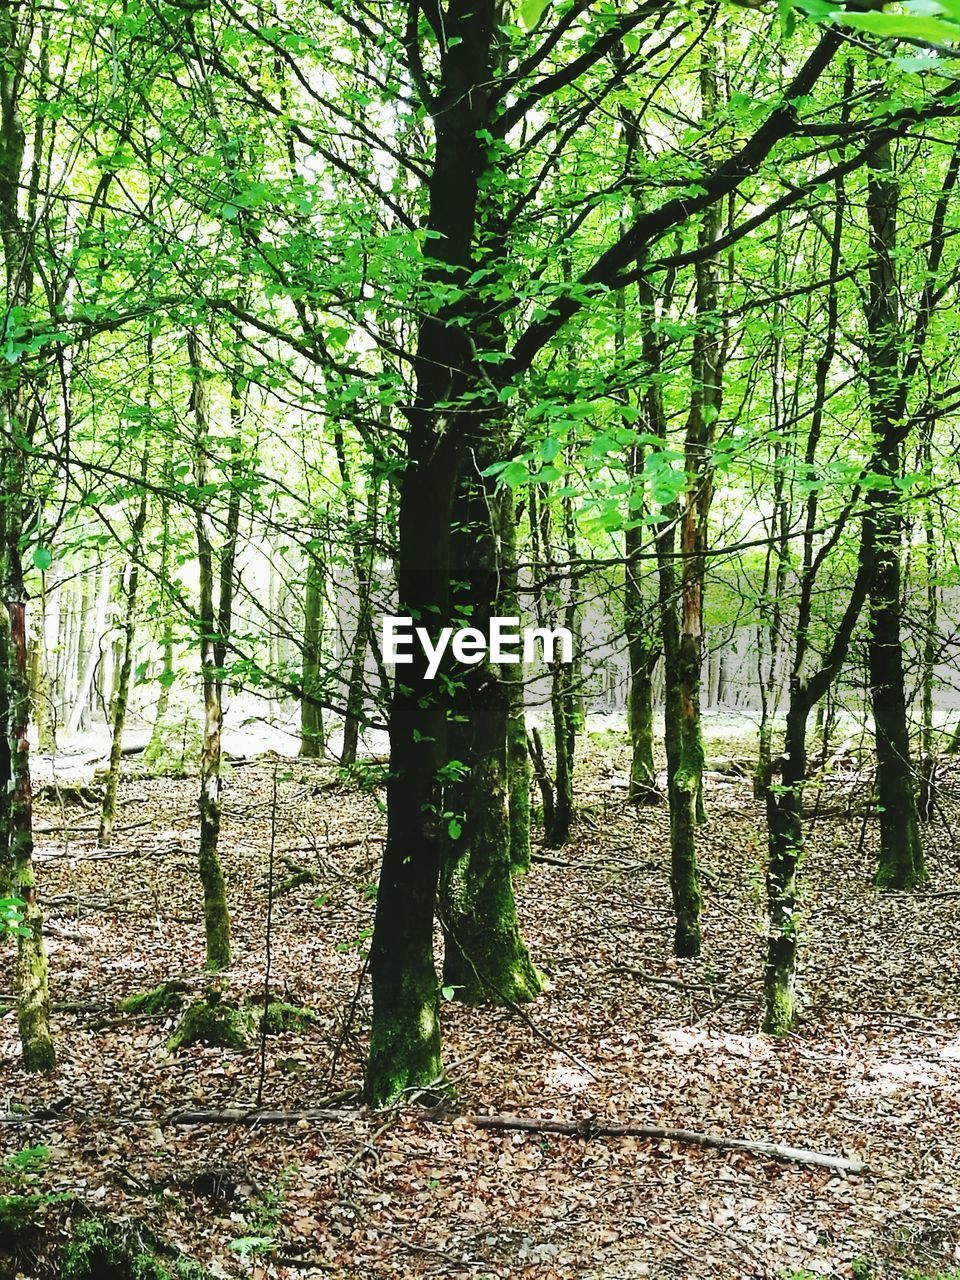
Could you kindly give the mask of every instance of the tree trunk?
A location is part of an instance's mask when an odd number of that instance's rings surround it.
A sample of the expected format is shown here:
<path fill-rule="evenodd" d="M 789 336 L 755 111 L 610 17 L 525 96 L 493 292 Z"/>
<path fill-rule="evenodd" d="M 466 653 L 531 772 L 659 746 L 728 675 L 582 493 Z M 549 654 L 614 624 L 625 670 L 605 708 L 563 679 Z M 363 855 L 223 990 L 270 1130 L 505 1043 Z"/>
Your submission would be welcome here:
<path fill-rule="evenodd" d="M 421 317 L 414 368 L 417 395 L 408 415 L 406 462 L 401 481 L 396 573 L 399 610 L 434 631 L 450 616 L 450 524 L 459 470 L 470 443 L 483 437 L 486 412 L 498 413 L 497 391 L 490 388 L 490 368 L 476 361 L 475 339 L 480 338 L 482 309 L 471 314 L 468 282 L 474 269 L 480 177 L 490 165 L 486 137 L 499 7 L 491 0 L 451 0 L 444 11 L 440 87 L 432 108 L 436 138 L 429 189 L 424 286 L 449 294 L 451 284 L 463 291 L 458 301 L 437 301 Z M 408 1091 L 429 1088 L 442 1078 L 437 980 L 433 961 L 433 922 L 445 834 L 441 808 L 448 698 L 444 680 L 426 680 L 426 659 L 415 645 L 413 662 L 397 674 L 389 719 L 391 750 L 387 796 L 388 824 L 370 958 L 373 994 L 373 1015 L 366 1081 L 367 1100 L 376 1107 L 388 1104 Z"/>
<path fill-rule="evenodd" d="M 918 821 L 907 719 L 901 629 L 901 570 L 902 520 L 897 482 L 900 478 L 902 425 L 898 407 L 900 385 L 900 321 L 895 263 L 897 228 L 898 183 L 894 175 L 891 146 L 886 142 L 872 155 L 868 177 L 867 209 L 870 227 L 870 249 L 867 318 L 868 385 L 878 472 L 887 484 L 869 491 L 865 519 L 872 525 L 875 555 L 869 602 L 869 655 L 870 689 L 875 731 L 880 844 L 876 882 L 881 888 L 917 888 L 926 878 Z"/>
<path fill-rule="evenodd" d="M 199 867 L 204 903 L 206 958 L 207 968 L 214 971 L 227 968 L 231 960 L 230 925 L 225 882 L 219 855 L 219 837 L 221 821 L 221 792 L 222 676 L 218 666 L 217 646 L 220 639 L 214 601 L 214 573 L 213 554 L 205 510 L 199 504 L 196 519 L 199 571 L 199 618 L 204 717 L 200 769 L 199 815 L 200 822 Z M 195 455 L 195 477 L 198 490 L 206 485 L 209 430 L 199 348 L 193 331 L 187 335 L 192 384 L 191 407 L 197 426 L 197 445 Z"/>
<path fill-rule="evenodd" d="M 111 751 L 102 807 L 97 844 L 101 847 L 109 846 L 116 817 L 116 807 L 122 760 L 122 739 L 126 720 L 133 664 L 140 563 L 143 547 L 143 537 L 147 516 L 147 491 L 144 487 L 131 532 L 132 555 L 128 568 L 125 595 L 121 653 L 116 690 L 113 703 Z M 147 470 L 147 454 L 145 450 L 141 470 L 141 480 L 145 485 Z"/>
<path fill-rule="evenodd" d="M 678 508 L 676 502 L 665 505 L 655 538 L 658 574 L 658 602 L 664 663 L 664 739 L 667 764 L 671 860 L 670 882 L 675 918 L 674 949 L 678 957 L 698 956 L 701 945 L 700 916 L 702 905 L 695 849 L 697 771 L 688 777 L 682 771 L 684 756 L 682 701 L 680 612 L 678 606 L 680 586 L 675 549 Z M 642 338 L 645 362 L 652 376 L 642 409 L 650 432 L 666 441 L 666 423 L 657 376 L 661 365 L 660 343 L 653 329 L 654 315 L 652 291 L 646 282 L 640 282 L 640 309 L 643 319 Z M 678 788 L 678 781 L 684 781 L 684 789 Z"/>
<path fill-rule="evenodd" d="M 531 856 L 530 835 L 530 796 L 531 774 L 527 743 L 523 664 L 501 667 L 500 678 L 506 685 L 508 698 L 507 755 L 511 863 L 515 873 L 529 869 Z M 506 489 L 499 496 L 501 576 L 501 609 L 503 617 L 519 617 L 516 501 L 511 490 Z"/>
<path fill-rule="evenodd" d="M 939 621 L 939 592 L 936 569 L 938 553 L 932 500 L 928 495 L 924 501 L 923 514 L 924 541 L 923 551 L 926 603 L 921 669 L 922 730 L 921 745 L 920 788 L 918 802 L 918 818 L 924 822 L 933 821 L 937 805 L 937 753 L 934 746 L 934 720 L 933 707 Z M 931 476 L 931 439 L 933 424 L 931 416 L 925 433 L 921 461 Z"/>
<path fill-rule="evenodd" d="M 44 584 L 44 591 L 40 599 L 40 617 L 38 633 L 39 689 L 36 708 L 38 747 L 41 754 L 56 754 L 60 698 L 59 644 L 61 597 L 59 568 L 55 562 L 47 572 Z"/>
<path fill-rule="evenodd" d="M 320 697 L 322 674 L 323 592 L 324 576 L 320 536 L 318 529 L 306 549 L 307 561 L 304 606 L 304 622 L 302 656 L 302 685 L 305 697 L 301 699 L 301 734 L 300 757 L 317 759 L 322 757 L 325 743 L 322 708 L 310 699 Z"/>
<path fill-rule="evenodd" d="M 512 1004 L 533 1000 L 542 986 L 520 935 L 513 890 L 508 763 L 510 692 L 497 665 L 486 661 L 455 672 L 454 715 L 449 754 L 464 767 L 453 769 L 444 796 L 448 841 L 441 873 L 441 918 L 445 941 L 443 981 L 464 1001 Z M 499 550 L 506 506 L 513 503 L 512 493 L 497 495 L 489 482 L 469 473 L 462 480 L 454 509 L 453 578 L 460 586 L 455 598 L 456 614 L 483 633 L 488 631 L 490 618 L 499 611 L 498 592 L 503 578 Z"/>
<path fill-rule="evenodd" d="M 0 815 L 4 820 L 1 863 L 13 894 L 21 901 L 23 931 L 17 937 L 17 958 L 13 975 L 23 1066 L 28 1071 L 47 1071 L 55 1066 L 55 1050 L 51 1033 L 47 965 L 33 863 L 32 798 L 29 759 L 30 690 L 26 630 L 26 593 L 20 552 L 31 506 L 32 477 L 26 461 L 42 408 L 43 382 L 38 378 L 28 409 L 24 366 L 11 361 L 6 368 L 0 404 L 0 673 L 3 747 L 0 751 L 0 790 L 6 792 Z M 5 53 L 0 65 L 0 236 L 3 253 L 6 316 L 29 305 L 33 281 L 30 236 L 20 216 L 19 199 L 22 184 L 25 137 L 17 93 L 23 88 L 27 52 L 32 36 L 32 16 L 13 5 L 0 9 L 0 47 Z M 44 149 L 42 116 L 35 124 L 29 190 L 35 194 L 39 184 L 39 167 Z"/>
<path fill-rule="evenodd" d="M 68 736 L 73 736 L 89 723 L 89 708 L 95 677 L 101 654 L 101 642 L 107 630 L 111 580 L 110 562 L 105 556 L 100 562 L 97 592 L 92 621 L 88 634 L 88 646 L 85 653 L 80 678 L 66 732 Z"/>
<path fill-rule="evenodd" d="M 808 706 L 798 682 L 792 694 L 784 742 L 783 773 L 776 786 L 768 773 L 766 791 L 766 804 L 768 835 L 768 861 L 766 875 L 767 914 L 767 951 L 764 972 L 765 1007 L 763 1029 L 766 1033 L 778 1036 L 787 1034 L 794 1025 L 797 1004 L 796 981 L 798 938 L 797 910 L 798 904 L 798 875 L 803 849 L 802 806 L 803 785 L 806 775 L 806 733 Z"/>

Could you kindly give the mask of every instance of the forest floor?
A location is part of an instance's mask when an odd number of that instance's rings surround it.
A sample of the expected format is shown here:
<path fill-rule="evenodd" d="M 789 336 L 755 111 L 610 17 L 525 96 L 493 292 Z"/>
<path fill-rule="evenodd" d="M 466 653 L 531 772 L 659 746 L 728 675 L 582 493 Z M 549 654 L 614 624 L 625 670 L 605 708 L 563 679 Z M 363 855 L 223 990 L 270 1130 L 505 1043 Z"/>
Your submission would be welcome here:
<path fill-rule="evenodd" d="M 221 981 L 225 997 L 255 998 L 263 989 L 270 839 L 280 880 L 290 857 L 317 877 L 275 899 L 272 986 L 280 998 L 310 1007 L 317 1021 L 268 1040 L 263 1105 L 280 1111 L 336 1105 L 337 1118 L 256 1126 L 177 1123 L 178 1111 L 252 1106 L 257 1095 L 258 1051 L 165 1047 L 177 1017 L 122 1014 L 119 1000 L 171 977 L 204 991 L 194 781 L 129 777 L 124 784 L 114 850 L 95 850 L 96 812 L 43 800 L 37 811 L 39 870 L 46 908 L 60 1064 L 51 1077 L 29 1077 L 18 1069 L 15 1019 L 0 1017 L 0 1110 L 49 1108 L 47 1119 L 0 1125 L 0 1193 L 14 1186 L 10 1153 L 42 1145 L 33 1188 L 66 1196 L 50 1203 L 48 1242 L 80 1211 L 139 1218 L 220 1277 L 532 1277 L 618 1280 L 636 1277 L 936 1276 L 960 1266 L 960 820 L 960 775 L 944 793 L 941 819 L 925 832 L 933 886 L 924 894 L 879 894 L 869 886 L 876 821 L 863 813 L 870 784 L 848 762 L 809 791 L 813 826 L 804 870 L 803 1017 L 796 1034 L 777 1044 L 758 1035 L 762 946 L 762 813 L 747 777 L 708 775 L 709 824 L 700 833 L 705 899 L 703 957 L 681 963 L 672 957 L 666 811 L 627 804 L 624 737 L 607 731 L 586 735 L 578 775 L 581 816 L 570 847 L 536 863 L 517 888 L 524 934 L 551 987 L 526 1013 L 443 1004 L 444 1058 L 457 1095 L 448 1112 L 367 1114 L 357 1101 L 370 1009 L 364 962 L 384 823 L 375 788 L 346 779 L 333 767 L 265 756 L 228 773 L 222 844 L 233 910 L 236 963 Z M 790 1144 L 862 1159 L 868 1171 L 848 1177 L 750 1154 L 644 1140 L 481 1131 L 467 1117 L 479 1113 L 654 1124 Z M 709 757 L 747 757 L 753 743 L 709 722 Z M 20 1258 L 21 1274 L 41 1274 L 42 1264 Z M 0 1277 L 18 1269 L 0 1255 Z"/>

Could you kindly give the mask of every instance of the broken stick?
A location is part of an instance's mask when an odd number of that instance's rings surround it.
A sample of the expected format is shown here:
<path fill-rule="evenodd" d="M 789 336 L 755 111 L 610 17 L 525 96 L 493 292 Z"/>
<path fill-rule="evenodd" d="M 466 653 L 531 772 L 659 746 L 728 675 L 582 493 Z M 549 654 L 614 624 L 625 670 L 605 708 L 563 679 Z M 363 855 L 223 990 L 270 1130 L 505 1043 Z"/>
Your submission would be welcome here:
<path fill-rule="evenodd" d="M 858 1160 L 781 1144 L 728 1137 L 688 1130 L 652 1126 L 605 1123 L 587 1120 L 578 1123 L 555 1120 L 528 1118 L 514 1115 L 474 1116 L 467 1117 L 478 1128 L 494 1130 L 518 1130 L 537 1133 L 554 1133 L 585 1138 L 600 1137 L 636 1137 L 725 1150 L 733 1150 L 786 1162 L 826 1168 L 843 1174 L 858 1174 L 865 1172 L 866 1166 Z"/>

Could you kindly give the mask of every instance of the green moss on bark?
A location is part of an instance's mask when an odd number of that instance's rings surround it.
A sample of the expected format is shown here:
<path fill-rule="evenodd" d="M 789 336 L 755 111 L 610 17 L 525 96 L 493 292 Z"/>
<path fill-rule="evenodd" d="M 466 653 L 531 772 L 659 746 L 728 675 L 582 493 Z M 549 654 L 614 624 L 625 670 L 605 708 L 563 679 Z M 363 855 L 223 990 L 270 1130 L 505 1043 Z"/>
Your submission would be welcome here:
<path fill-rule="evenodd" d="M 188 990 L 187 984 L 175 980 L 162 983 L 146 991 L 135 993 L 121 1000 L 118 1006 L 122 1012 L 150 1015 L 160 1015 L 180 1009 L 183 1004 L 184 995 Z"/>
<path fill-rule="evenodd" d="M 697 823 L 697 798 L 702 770 L 702 755 L 692 768 L 688 764 L 685 745 L 681 763 L 671 783 L 671 887 L 675 913 L 674 951 L 678 957 L 695 957 L 700 954 L 702 942 L 700 920 L 703 902 L 699 882 L 695 843 L 695 834 Z"/>
<path fill-rule="evenodd" d="M 248 1006 L 240 1006 L 220 999 L 216 992 L 211 992 L 204 999 L 195 1001 L 188 1005 L 179 1024 L 167 1043 L 168 1050 L 172 1052 L 200 1043 L 211 1046 L 235 1049 L 248 1048 L 258 1030 L 259 1018 L 255 1010 Z"/>
<path fill-rule="evenodd" d="M 441 1054 L 438 990 L 431 965 L 430 980 L 425 982 L 426 975 L 411 971 L 403 975 L 392 985 L 390 1006 L 382 1010 L 371 1031 L 371 1043 L 365 1085 L 366 1100 L 372 1108 L 384 1108 L 423 1090 L 439 1094 L 445 1092 Z"/>

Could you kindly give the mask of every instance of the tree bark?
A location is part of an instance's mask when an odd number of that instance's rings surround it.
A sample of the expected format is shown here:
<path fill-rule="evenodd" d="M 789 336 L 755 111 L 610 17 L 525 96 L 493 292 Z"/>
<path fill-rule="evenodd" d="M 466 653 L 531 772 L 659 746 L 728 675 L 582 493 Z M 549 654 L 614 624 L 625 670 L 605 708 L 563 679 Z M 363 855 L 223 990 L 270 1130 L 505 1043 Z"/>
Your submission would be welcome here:
<path fill-rule="evenodd" d="M 325 743 L 322 708 L 311 698 L 319 698 L 322 675 L 323 594 L 324 573 L 319 529 L 306 547 L 307 562 L 304 604 L 304 623 L 302 653 L 302 685 L 305 696 L 301 700 L 301 734 L 300 757 L 316 759 L 322 757 Z"/>
<path fill-rule="evenodd" d="M 122 739 L 126 720 L 133 666 L 140 565 L 148 506 L 147 491 L 144 487 L 131 531 L 132 552 L 127 574 L 122 635 L 122 647 L 112 713 L 112 730 L 111 749 L 98 834 L 98 845 L 102 848 L 110 846 L 115 818 L 122 759 Z M 144 450 L 140 479 L 145 485 L 147 469 L 147 454 Z"/>
<path fill-rule="evenodd" d="M 478 135 L 487 123 L 499 7 L 491 0 L 451 0 L 445 11 L 439 93 L 430 103 L 437 142 L 428 187 L 425 296 L 437 295 L 421 316 L 415 361 L 416 397 L 408 416 L 406 463 L 401 482 L 396 573 L 399 611 L 435 631 L 450 615 L 450 525 L 460 466 L 470 443 L 483 437 L 486 411 L 495 415 L 500 408 L 486 368 L 477 362 L 474 343 L 483 334 L 467 282 L 475 269 L 479 179 L 489 165 L 486 139 Z M 432 948 L 435 905 L 444 844 L 441 767 L 446 763 L 446 682 L 426 680 L 426 659 L 415 645 L 413 663 L 398 671 L 389 717 L 391 749 L 387 796 L 388 832 L 381 872 L 370 960 L 373 994 L 373 1015 L 366 1081 L 367 1101 L 376 1106 L 388 1105 L 410 1090 L 430 1089 L 442 1079 L 437 981 Z M 444 295 L 452 283 L 460 286 L 461 297 L 451 303 Z"/>
<path fill-rule="evenodd" d="M 512 881 L 509 751 L 510 693 L 499 666 L 487 660 L 459 669 L 454 678 L 454 721 L 450 736 L 451 775 L 444 791 L 444 813 L 452 815 L 447 821 L 447 846 L 441 873 L 441 915 L 445 944 L 443 979 L 460 999 L 471 1002 L 490 1001 L 510 1005 L 534 999 L 542 985 L 520 935 Z M 459 584 L 453 599 L 458 616 L 485 634 L 491 617 L 499 611 L 498 597 L 502 578 L 500 555 L 504 514 L 513 494 L 496 494 L 493 484 L 470 468 L 461 480 L 454 508 L 453 579 Z"/>
<path fill-rule="evenodd" d="M 880 841 L 876 880 L 879 887 L 896 889 L 915 888 L 925 883 L 926 875 L 919 830 L 907 718 L 901 628 L 901 553 L 903 530 L 897 482 L 902 474 L 901 455 L 902 424 L 897 412 L 900 386 L 900 323 L 896 269 L 898 183 L 893 171 L 892 150 L 887 142 L 871 158 L 868 179 L 867 209 L 870 228 L 870 246 L 867 327 L 868 385 L 878 473 L 886 483 L 868 492 L 865 519 L 872 525 L 875 557 L 869 600 L 869 663 L 871 700 L 874 720 Z"/>
<path fill-rule="evenodd" d="M 199 619 L 204 718 L 200 766 L 199 816 L 200 822 L 199 869 L 204 901 L 206 968 L 216 971 L 229 967 L 231 960 L 230 920 L 223 872 L 219 854 L 219 838 L 221 822 L 222 678 L 218 662 L 218 644 L 223 633 L 219 629 L 214 600 L 214 555 L 203 503 L 197 507 L 196 524 L 199 568 Z M 207 454 L 210 446 L 205 393 L 199 345 L 192 330 L 188 335 L 188 349 L 191 371 L 191 407 L 197 428 L 194 471 L 197 487 L 202 490 L 207 482 Z"/>

